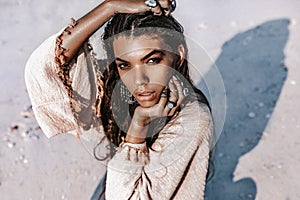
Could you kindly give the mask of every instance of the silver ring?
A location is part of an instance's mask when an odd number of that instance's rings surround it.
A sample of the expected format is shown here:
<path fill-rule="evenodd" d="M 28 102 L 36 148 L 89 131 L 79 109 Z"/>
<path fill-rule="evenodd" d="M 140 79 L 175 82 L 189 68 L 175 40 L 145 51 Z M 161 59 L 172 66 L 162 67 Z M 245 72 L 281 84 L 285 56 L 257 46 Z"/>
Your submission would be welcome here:
<path fill-rule="evenodd" d="M 155 8 L 158 4 L 156 0 L 145 0 L 144 2 L 147 6 L 151 8 Z"/>
<path fill-rule="evenodd" d="M 173 0 L 169 6 L 168 5 L 168 9 L 171 13 L 172 12 L 175 10 L 176 6 L 176 0 Z"/>
<path fill-rule="evenodd" d="M 188 88 L 184 88 L 183 90 L 183 94 L 185 97 L 189 95 L 189 89 Z"/>
<path fill-rule="evenodd" d="M 167 103 L 167 107 L 170 109 L 174 108 L 176 105 L 176 103 L 172 101 L 168 101 Z"/>
<path fill-rule="evenodd" d="M 167 98 L 167 94 L 162 93 L 161 96 L 161 98 Z"/>
<path fill-rule="evenodd" d="M 175 89 L 170 89 L 170 92 L 177 93 L 179 91 Z"/>

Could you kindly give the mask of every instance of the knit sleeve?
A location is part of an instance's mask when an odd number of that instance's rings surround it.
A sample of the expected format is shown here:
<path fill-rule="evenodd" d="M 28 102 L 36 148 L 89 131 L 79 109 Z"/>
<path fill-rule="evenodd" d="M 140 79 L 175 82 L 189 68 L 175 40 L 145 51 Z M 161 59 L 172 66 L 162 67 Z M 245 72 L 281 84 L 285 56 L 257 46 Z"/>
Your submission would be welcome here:
<path fill-rule="evenodd" d="M 73 91 L 72 96 L 70 96 L 63 82 L 59 76 L 59 71 L 56 60 L 57 60 L 57 39 L 61 34 L 61 32 L 58 33 L 53 35 L 43 42 L 31 55 L 26 64 L 25 71 L 25 81 L 35 117 L 42 130 L 48 138 L 52 137 L 59 134 L 66 133 L 77 135 L 84 135 L 84 137 L 90 137 L 93 135 L 103 135 L 103 128 L 101 124 L 101 120 L 95 116 L 95 105 L 97 93 L 97 79 L 95 70 L 89 58 L 87 43 L 79 50 L 77 55 L 68 63 L 70 77 Z M 69 105 L 73 102 L 73 107 Z"/>

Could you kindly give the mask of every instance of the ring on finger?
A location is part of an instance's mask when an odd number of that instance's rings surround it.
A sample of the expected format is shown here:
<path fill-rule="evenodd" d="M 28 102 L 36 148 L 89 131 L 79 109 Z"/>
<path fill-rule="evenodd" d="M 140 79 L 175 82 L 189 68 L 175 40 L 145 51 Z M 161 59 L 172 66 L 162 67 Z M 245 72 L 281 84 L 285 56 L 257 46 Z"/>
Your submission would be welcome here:
<path fill-rule="evenodd" d="M 179 91 L 175 89 L 170 89 L 170 92 L 177 93 Z"/>
<path fill-rule="evenodd" d="M 144 3 L 149 7 L 150 7 L 150 10 L 153 10 L 151 8 L 155 8 L 158 4 L 156 0 L 145 0 Z"/>
<path fill-rule="evenodd" d="M 161 96 L 167 96 L 167 92 L 168 91 L 164 90 L 161 92 Z"/>
<path fill-rule="evenodd" d="M 167 94 L 164 92 L 161 93 L 161 98 L 167 98 Z"/>
<path fill-rule="evenodd" d="M 168 11 L 173 12 L 175 10 L 176 6 L 176 0 L 172 0 L 174 1 L 171 1 L 171 3 L 168 7 L 168 9 L 167 7 Z"/>
<path fill-rule="evenodd" d="M 188 88 L 184 88 L 183 90 L 183 94 L 185 97 L 189 95 L 189 89 Z"/>
<path fill-rule="evenodd" d="M 176 103 L 172 101 L 168 101 L 167 103 L 167 107 L 170 109 L 174 108 L 176 105 Z"/>

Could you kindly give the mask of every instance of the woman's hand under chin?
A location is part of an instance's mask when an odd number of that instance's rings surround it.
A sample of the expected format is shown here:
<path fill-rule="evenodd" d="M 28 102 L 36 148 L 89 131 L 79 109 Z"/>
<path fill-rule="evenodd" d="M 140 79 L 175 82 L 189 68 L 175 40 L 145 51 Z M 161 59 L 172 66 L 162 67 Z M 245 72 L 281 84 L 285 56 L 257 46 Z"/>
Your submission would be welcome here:
<path fill-rule="evenodd" d="M 183 101 L 185 97 L 183 93 L 183 88 L 179 80 L 174 76 L 170 80 L 168 85 L 169 89 L 166 88 L 162 91 L 159 102 L 151 107 L 146 108 L 139 106 L 136 108 L 129 128 L 125 140 L 126 142 L 135 143 L 140 143 L 144 142 L 148 130 L 148 126 L 152 120 L 160 117 L 169 116 L 173 116 Z M 170 93 L 168 97 L 168 89 Z"/>

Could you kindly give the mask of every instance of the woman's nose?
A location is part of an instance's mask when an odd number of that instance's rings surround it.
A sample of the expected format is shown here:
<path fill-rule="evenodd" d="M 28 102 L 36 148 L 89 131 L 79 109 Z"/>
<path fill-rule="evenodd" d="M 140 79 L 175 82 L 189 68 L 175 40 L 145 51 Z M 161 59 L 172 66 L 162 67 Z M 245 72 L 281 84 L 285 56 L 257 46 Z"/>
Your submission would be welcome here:
<path fill-rule="evenodd" d="M 135 70 L 134 74 L 135 76 L 134 78 L 136 79 L 134 80 L 137 87 L 138 86 L 144 85 L 148 83 L 149 83 L 149 77 L 147 75 L 145 70 L 143 66 L 138 66 L 140 67 L 135 67 L 134 71 Z"/>

